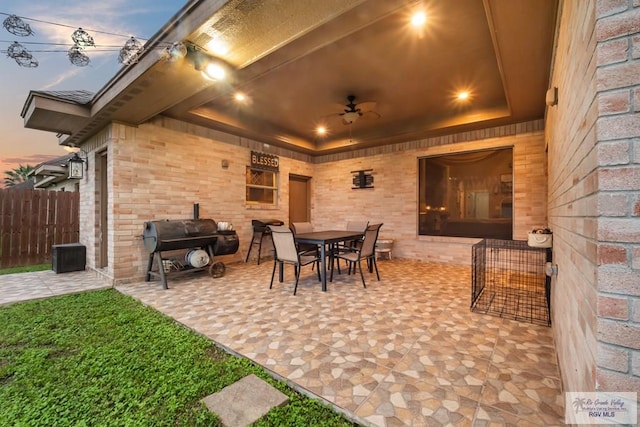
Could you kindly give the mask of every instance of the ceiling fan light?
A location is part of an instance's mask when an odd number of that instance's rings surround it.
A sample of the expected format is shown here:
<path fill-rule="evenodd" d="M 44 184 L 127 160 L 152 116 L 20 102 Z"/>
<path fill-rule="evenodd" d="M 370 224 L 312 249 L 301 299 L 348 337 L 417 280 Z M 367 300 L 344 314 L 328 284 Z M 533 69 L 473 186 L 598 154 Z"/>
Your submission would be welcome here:
<path fill-rule="evenodd" d="M 347 124 L 351 124 L 355 122 L 358 119 L 359 115 L 357 112 L 345 112 L 342 117 L 344 122 Z"/>

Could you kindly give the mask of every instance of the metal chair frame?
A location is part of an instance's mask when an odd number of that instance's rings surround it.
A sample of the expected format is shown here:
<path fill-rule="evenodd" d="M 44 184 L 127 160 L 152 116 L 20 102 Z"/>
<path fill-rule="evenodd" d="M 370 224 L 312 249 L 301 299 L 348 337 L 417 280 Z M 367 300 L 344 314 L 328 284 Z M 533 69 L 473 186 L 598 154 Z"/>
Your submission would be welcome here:
<path fill-rule="evenodd" d="M 272 240 L 274 247 L 274 263 L 271 278 L 270 289 L 272 289 L 277 264 L 280 266 L 280 281 L 283 282 L 283 274 L 284 264 L 289 264 L 294 266 L 295 279 L 295 283 L 293 295 L 296 295 L 301 269 L 301 267 L 310 264 L 318 264 L 317 274 L 319 282 L 321 280 L 320 271 L 320 258 L 317 253 L 311 254 L 304 252 L 300 252 L 296 246 L 293 231 L 285 226 L 277 226 L 269 225 L 268 228 L 270 229 Z"/>
<path fill-rule="evenodd" d="M 379 224 L 369 225 L 365 232 L 361 247 L 359 248 L 355 247 L 343 246 L 339 252 L 337 252 L 333 255 L 338 261 L 341 259 L 346 260 L 349 264 L 349 274 L 351 274 L 352 266 L 357 265 L 359 270 L 363 285 L 366 288 L 365 278 L 362 269 L 362 260 L 366 260 L 369 264 L 369 269 L 371 272 L 375 269 L 378 282 L 380 277 L 375 257 L 375 246 L 379 233 L 379 231 L 383 224 Z M 332 262 L 330 281 L 332 280 L 334 268 Z"/>

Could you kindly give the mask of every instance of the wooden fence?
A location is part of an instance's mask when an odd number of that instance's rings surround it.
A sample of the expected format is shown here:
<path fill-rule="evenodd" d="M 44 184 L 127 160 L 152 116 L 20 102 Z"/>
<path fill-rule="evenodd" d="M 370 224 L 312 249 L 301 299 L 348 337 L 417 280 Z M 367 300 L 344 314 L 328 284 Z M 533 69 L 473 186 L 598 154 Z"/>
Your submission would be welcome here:
<path fill-rule="evenodd" d="M 0 268 L 5 268 L 38 264 L 50 262 L 52 244 L 77 243 L 79 239 L 79 193 L 56 191 L 0 189 Z"/>

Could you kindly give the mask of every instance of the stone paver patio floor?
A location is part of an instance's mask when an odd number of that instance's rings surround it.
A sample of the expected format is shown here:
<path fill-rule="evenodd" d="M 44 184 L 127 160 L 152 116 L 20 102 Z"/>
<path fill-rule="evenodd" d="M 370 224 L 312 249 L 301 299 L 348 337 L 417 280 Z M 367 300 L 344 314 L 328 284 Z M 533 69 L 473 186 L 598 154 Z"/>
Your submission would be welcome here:
<path fill-rule="evenodd" d="M 375 280 L 375 275 L 365 274 L 368 288 L 363 287 L 358 275 L 337 275 L 324 293 L 311 267 L 303 268 L 297 295 L 293 296 L 293 270 L 287 267 L 284 281 L 269 289 L 272 262 L 229 264 L 222 278 L 215 279 L 201 273 L 169 279 L 169 289 L 164 290 L 159 282 L 141 282 L 117 286 L 118 290 L 135 298 L 209 338 L 233 353 L 251 359 L 308 394 L 319 397 L 362 424 L 378 426 L 486 425 L 541 426 L 562 425 L 564 416 L 563 400 L 551 328 L 470 312 L 470 268 L 394 259 L 379 261 L 381 281 Z M 56 274 L 51 271 L 0 276 L 0 305 L 30 299 L 108 287 L 90 272 Z"/>

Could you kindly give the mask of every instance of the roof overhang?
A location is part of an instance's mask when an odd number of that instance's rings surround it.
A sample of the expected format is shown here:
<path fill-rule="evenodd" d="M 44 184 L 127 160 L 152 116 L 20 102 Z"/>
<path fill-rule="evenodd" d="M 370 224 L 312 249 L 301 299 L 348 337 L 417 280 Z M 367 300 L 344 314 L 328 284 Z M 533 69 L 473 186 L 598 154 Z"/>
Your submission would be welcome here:
<path fill-rule="evenodd" d="M 61 143 L 77 145 L 112 121 L 136 126 L 156 116 L 161 115 L 313 155 L 320 155 L 544 118 L 558 0 L 463 0 L 425 3 L 401 0 L 325 0 L 321 2 L 282 0 L 275 2 L 192 0 L 152 38 L 138 63 L 123 68 L 86 106 L 32 91 L 23 110 L 25 126 L 67 135 Z M 356 95 L 356 102 L 374 101 L 379 117 L 369 120 L 360 119 L 350 125 L 341 124 L 340 115 L 350 94 Z M 221 62 L 230 70 L 230 79 L 223 82 L 204 79 L 196 65 L 196 53 Z M 183 60 L 165 61 L 157 54 L 161 47 L 183 40 L 192 49 Z M 428 25 L 420 35 L 407 26 L 408 17 L 421 5 L 428 12 Z M 453 94 L 465 88 L 473 95 L 468 103 L 456 103 Z M 239 105 L 232 97 L 236 90 L 242 90 L 251 102 Z M 215 53 L 212 42 L 223 41 L 230 47 L 227 53 Z M 330 133 L 321 137 L 314 133 L 315 126 L 324 122 Z"/>

